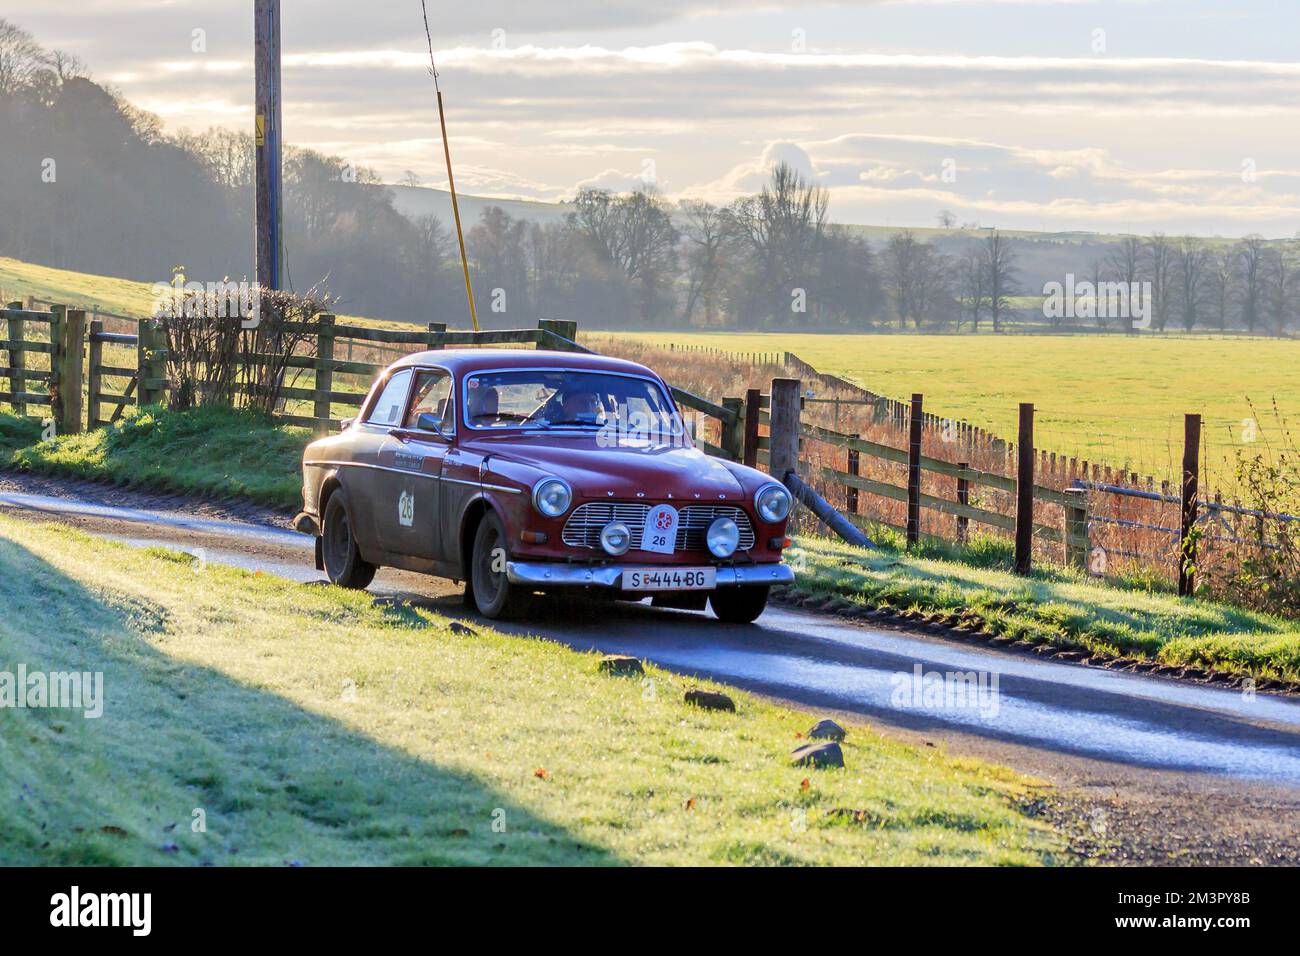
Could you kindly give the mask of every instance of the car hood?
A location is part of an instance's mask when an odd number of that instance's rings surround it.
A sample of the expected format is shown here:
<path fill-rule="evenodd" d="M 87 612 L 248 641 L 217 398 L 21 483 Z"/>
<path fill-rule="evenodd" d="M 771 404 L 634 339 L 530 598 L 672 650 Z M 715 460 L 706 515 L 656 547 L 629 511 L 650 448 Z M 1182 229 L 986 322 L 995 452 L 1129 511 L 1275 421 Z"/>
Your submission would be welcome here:
<path fill-rule="evenodd" d="M 498 463 L 513 462 L 568 480 L 578 498 L 636 498 L 639 494 L 648 499 L 722 500 L 739 501 L 744 495 L 744 487 L 723 463 L 694 448 L 621 442 L 616 444 L 598 438 L 595 434 L 554 433 L 476 437 L 465 444 L 466 449 L 493 458 L 495 471 Z"/>

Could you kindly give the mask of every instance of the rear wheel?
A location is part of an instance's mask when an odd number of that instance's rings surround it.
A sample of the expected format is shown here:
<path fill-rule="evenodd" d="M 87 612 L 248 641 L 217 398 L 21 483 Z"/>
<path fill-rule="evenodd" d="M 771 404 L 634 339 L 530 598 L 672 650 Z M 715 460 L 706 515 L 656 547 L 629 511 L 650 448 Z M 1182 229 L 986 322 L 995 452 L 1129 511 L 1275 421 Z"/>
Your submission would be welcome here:
<path fill-rule="evenodd" d="M 329 498 L 322 521 L 321 556 L 325 572 L 332 584 L 351 589 L 364 589 L 370 584 L 376 573 L 376 566 L 363 560 L 356 542 L 346 492 L 340 487 Z"/>
<path fill-rule="evenodd" d="M 765 608 L 768 598 L 770 587 L 766 586 L 740 586 L 719 588 L 710 594 L 709 602 L 714 614 L 723 622 L 737 624 L 750 624 L 759 617 Z"/>
<path fill-rule="evenodd" d="M 489 511 L 481 521 L 476 531 L 471 560 L 469 591 L 475 605 L 481 614 L 490 619 L 510 618 L 518 615 L 523 610 L 528 597 L 508 580 L 506 568 L 508 557 L 504 527 L 496 513 Z"/>

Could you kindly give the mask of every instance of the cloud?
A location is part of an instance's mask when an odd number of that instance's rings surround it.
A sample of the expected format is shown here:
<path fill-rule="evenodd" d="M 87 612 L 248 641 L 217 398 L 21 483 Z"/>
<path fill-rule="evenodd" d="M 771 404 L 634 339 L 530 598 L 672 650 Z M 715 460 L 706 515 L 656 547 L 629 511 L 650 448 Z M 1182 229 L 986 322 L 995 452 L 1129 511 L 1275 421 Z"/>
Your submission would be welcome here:
<path fill-rule="evenodd" d="M 647 160 L 665 193 L 725 200 L 759 189 L 774 162 L 785 160 L 831 192 L 832 214 L 848 221 L 930 223 L 938 207 L 949 206 L 965 218 L 995 217 L 1025 227 L 1154 223 L 1169 231 L 1191 228 L 1294 233 L 1298 175 L 1293 131 L 1300 120 L 1300 65 L 1269 40 L 1297 21 L 1294 12 L 1260 14 L 1251 0 L 1233 6 L 1233 57 L 1191 56 L 1221 48 L 1222 12 L 1199 21 L 1162 3 L 1105 3 L 1107 29 L 1133 51 L 1173 51 L 1170 56 L 1059 56 L 1043 24 L 1092 21 L 1085 5 L 1061 0 L 924 0 L 801 5 L 765 0 L 697 4 L 686 0 L 561 0 L 545 6 L 483 0 L 473 5 L 440 5 L 432 25 L 461 188 L 498 196 L 560 197 L 585 184 L 627 190 L 644 181 Z M 393 180 L 411 168 L 431 183 L 443 179 L 441 145 L 418 6 L 324 1 L 284 6 L 285 135 L 293 143 L 332 150 Z M 251 17 L 246 0 L 88 0 L 73 20 L 31 0 L 11 0 L 7 12 L 50 43 L 76 52 L 138 104 L 162 114 L 168 129 L 252 126 Z M 802 23 L 828 48 L 789 52 L 790 25 Z M 208 54 L 190 53 L 191 30 L 206 29 Z M 1259 170 L 1252 182 L 1241 180 L 1247 159 Z M 885 46 L 885 28 L 893 26 L 898 48 Z"/>

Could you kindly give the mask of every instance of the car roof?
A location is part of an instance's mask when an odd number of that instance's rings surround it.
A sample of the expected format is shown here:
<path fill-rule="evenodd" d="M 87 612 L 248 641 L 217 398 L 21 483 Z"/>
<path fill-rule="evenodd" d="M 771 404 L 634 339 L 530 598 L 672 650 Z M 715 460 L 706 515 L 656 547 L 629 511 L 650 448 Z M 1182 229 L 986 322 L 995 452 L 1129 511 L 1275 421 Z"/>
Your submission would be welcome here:
<path fill-rule="evenodd" d="M 391 368 L 430 365 L 441 366 L 457 374 L 482 370 L 532 368 L 553 368 L 613 372 L 658 377 L 646 367 L 630 361 L 596 354 L 534 349 L 467 348 L 423 351 L 406 356 L 394 363 Z"/>

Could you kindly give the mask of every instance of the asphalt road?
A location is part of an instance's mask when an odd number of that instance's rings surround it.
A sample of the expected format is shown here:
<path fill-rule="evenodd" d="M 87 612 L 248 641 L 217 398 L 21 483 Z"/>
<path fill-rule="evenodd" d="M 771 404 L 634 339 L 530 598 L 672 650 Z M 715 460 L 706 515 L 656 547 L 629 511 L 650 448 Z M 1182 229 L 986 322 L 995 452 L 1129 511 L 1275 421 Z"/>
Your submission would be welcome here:
<path fill-rule="evenodd" d="M 824 713 L 851 716 L 909 740 L 940 745 L 949 752 L 992 759 L 1062 785 L 1122 817 L 1138 805 L 1142 824 L 1160 830 L 1144 842 L 1160 843 L 1181 826 L 1187 833 L 1179 844 L 1254 841 L 1231 859 L 1300 861 L 1300 835 L 1288 821 L 1300 807 L 1300 700 L 1047 661 L 993 648 L 773 606 L 751 626 L 724 625 L 705 613 L 664 610 L 636 604 L 561 601 L 540 603 L 526 623 L 492 626 L 545 637 L 579 648 L 636 655 L 678 672 L 718 680 Z M 11 514 L 68 522 L 90 532 L 137 545 L 165 545 L 200 552 L 207 561 L 254 569 L 302 582 L 322 579 L 312 565 L 311 540 L 284 528 L 195 514 L 192 508 L 134 507 L 17 491 L 0 481 L 0 508 Z M 383 569 L 370 589 L 379 599 L 411 601 L 449 615 L 472 618 L 451 583 Z M 972 673 L 982 686 L 938 700 L 924 689 L 951 673 Z"/>

